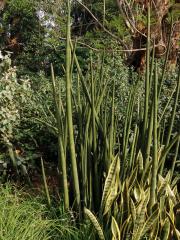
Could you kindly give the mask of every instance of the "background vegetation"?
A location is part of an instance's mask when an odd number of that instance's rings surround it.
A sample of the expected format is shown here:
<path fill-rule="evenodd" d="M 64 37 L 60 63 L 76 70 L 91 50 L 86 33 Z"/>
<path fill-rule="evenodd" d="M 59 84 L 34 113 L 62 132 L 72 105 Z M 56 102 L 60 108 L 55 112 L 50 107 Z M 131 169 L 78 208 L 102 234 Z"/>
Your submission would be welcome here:
<path fill-rule="evenodd" d="M 178 1 L 167 1 L 165 5 L 159 0 L 156 4 L 136 1 L 100 1 L 51 1 L 28 1 L 11 0 L 0 2 L 0 116 L 0 179 L 1 183 L 0 194 L 0 223 L 1 227 L 0 238 L 5 239 L 98 239 L 180 239 L 179 206 L 179 143 L 180 139 L 179 128 L 179 98 L 180 78 L 178 54 L 179 48 L 177 41 L 179 35 L 177 28 L 179 21 L 178 11 L 179 5 Z M 158 6 L 164 6 L 157 17 Z M 16 190 L 25 185 L 24 192 Z M 38 195 L 43 189 L 44 195 Z M 10 179 L 11 185 L 6 183 Z M 158 32 L 162 33 L 159 39 Z M 17 187 L 11 187 L 14 183 Z"/>

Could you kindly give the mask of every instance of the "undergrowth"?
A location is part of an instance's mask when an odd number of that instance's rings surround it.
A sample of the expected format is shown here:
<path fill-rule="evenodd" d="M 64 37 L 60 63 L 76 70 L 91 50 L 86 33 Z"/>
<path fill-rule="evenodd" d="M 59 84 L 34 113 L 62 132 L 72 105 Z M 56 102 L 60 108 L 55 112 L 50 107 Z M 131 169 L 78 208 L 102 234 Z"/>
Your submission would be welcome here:
<path fill-rule="evenodd" d="M 43 195 L 35 196 L 30 195 L 24 191 L 18 190 L 13 186 L 9 184 L 5 184 L 4 186 L 0 186 L 0 240 L 46 240 L 53 239 L 51 240 L 62 239 L 66 240 L 75 239 L 83 239 L 83 235 L 79 229 L 75 227 L 75 225 L 73 221 L 72 214 L 68 213 L 64 213 L 62 206 L 60 207 L 54 207 L 48 208 L 45 203 Z"/>

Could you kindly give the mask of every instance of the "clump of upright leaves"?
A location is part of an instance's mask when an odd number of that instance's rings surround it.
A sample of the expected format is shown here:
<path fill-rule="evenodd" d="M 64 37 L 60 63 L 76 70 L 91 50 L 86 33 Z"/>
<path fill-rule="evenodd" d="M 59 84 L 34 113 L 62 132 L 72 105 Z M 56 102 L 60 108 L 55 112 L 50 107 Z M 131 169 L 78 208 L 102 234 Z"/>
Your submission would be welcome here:
<path fill-rule="evenodd" d="M 122 151 L 118 152 L 120 159 L 119 167 L 114 167 L 116 161 L 111 158 L 111 163 L 104 185 L 104 189 L 102 195 L 102 202 L 99 215 L 99 221 L 102 225 L 103 233 L 107 238 L 118 239 L 126 239 L 139 240 L 148 237 L 148 239 L 165 239 L 172 238 L 179 239 L 180 235 L 178 228 L 176 211 L 179 209 L 179 203 L 180 197 L 177 188 L 178 177 L 173 177 L 174 170 L 177 159 L 180 137 L 179 133 L 173 133 L 175 118 L 178 102 L 180 87 L 180 71 L 177 75 L 176 86 L 171 95 L 174 95 L 172 111 L 169 121 L 169 125 L 166 131 L 159 120 L 159 104 L 162 87 L 164 79 L 167 61 L 167 54 L 161 76 L 159 73 L 156 60 L 150 61 L 149 48 L 150 50 L 150 12 L 148 9 L 148 36 L 147 57 L 144 96 L 141 100 L 145 105 L 138 104 L 137 118 L 133 125 L 133 115 L 135 111 L 136 93 L 137 86 L 133 86 L 127 107 L 122 144 Z M 173 159 L 171 163 L 171 169 L 167 174 L 164 170 L 167 157 L 174 146 Z M 98 231 L 97 227 L 98 223 L 94 224 L 94 220 L 90 218 L 96 230 Z M 134 132 L 132 140 L 130 142 L 130 131 Z M 166 104 L 163 111 L 164 113 L 167 107 Z M 109 224 L 111 221 L 111 229 Z M 119 145 L 121 148 L 121 141 Z"/>
<path fill-rule="evenodd" d="M 0 230 L 0 239 L 11 239 L 18 240 L 22 239 L 27 240 L 47 240 L 66 239 L 64 240 L 73 239 L 80 239 L 82 234 L 79 230 L 74 227 L 72 222 L 68 213 L 64 213 L 62 209 L 57 209 L 51 208 L 51 211 L 43 202 L 43 196 L 32 197 L 17 189 L 9 184 L 0 187 Z"/>

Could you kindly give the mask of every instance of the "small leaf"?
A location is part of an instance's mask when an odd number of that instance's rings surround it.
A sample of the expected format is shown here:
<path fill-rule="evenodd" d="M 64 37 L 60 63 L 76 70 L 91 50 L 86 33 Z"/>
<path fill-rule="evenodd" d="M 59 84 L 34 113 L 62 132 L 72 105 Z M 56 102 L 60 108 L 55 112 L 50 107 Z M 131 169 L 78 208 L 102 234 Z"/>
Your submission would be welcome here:
<path fill-rule="evenodd" d="M 169 218 L 166 218 L 164 224 L 162 228 L 161 235 L 162 240 L 168 240 L 169 239 L 170 229 L 170 223 L 168 219 Z"/>
<path fill-rule="evenodd" d="M 118 159 L 119 159 L 118 156 L 116 156 L 110 166 L 107 177 L 106 179 L 104 188 L 101 202 L 101 211 L 102 211 L 105 205 L 106 200 L 108 196 L 108 193 L 112 184 L 114 175 L 115 175 L 117 163 L 119 162 Z"/>
<path fill-rule="evenodd" d="M 117 192 L 116 187 L 112 187 L 114 188 L 111 188 L 110 192 L 105 203 L 105 205 L 103 215 L 106 215 L 111 209 L 111 207 L 114 201 L 117 197 Z"/>
<path fill-rule="evenodd" d="M 86 216 L 87 215 L 94 227 L 95 228 L 100 239 L 101 240 L 105 240 L 105 239 L 102 228 L 101 227 L 98 221 L 92 212 L 86 208 L 84 208 L 84 212 Z"/>
<path fill-rule="evenodd" d="M 135 205 L 132 199 L 130 199 L 130 209 L 133 222 L 133 224 L 135 224 L 136 216 L 136 210 Z"/>
<path fill-rule="evenodd" d="M 152 214 L 146 221 L 144 225 L 142 230 L 141 237 L 143 237 L 152 227 L 157 220 L 159 215 L 159 209 L 156 209 Z"/>
<path fill-rule="evenodd" d="M 140 174 L 144 173 L 143 172 L 144 167 L 143 166 L 143 158 L 142 153 L 143 152 L 139 151 L 137 156 L 137 160 L 139 173 Z"/>
<path fill-rule="evenodd" d="M 112 217 L 111 228 L 113 237 L 112 240 L 120 240 L 120 231 L 117 223 L 114 217 Z"/>
<path fill-rule="evenodd" d="M 158 235 L 159 227 L 158 219 L 154 224 L 153 229 L 152 227 L 152 231 L 150 235 L 150 239 L 148 240 L 156 240 Z"/>
<path fill-rule="evenodd" d="M 142 194 L 142 200 L 138 208 L 137 213 L 136 221 L 133 229 L 133 240 L 139 240 L 141 236 L 141 231 L 143 227 L 145 219 L 145 215 L 147 207 L 147 206 L 149 199 L 149 192 L 147 192 Z"/>
<path fill-rule="evenodd" d="M 177 228 L 176 229 L 174 222 L 173 224 L 173 220 L 172 220 L 170 215 L 167 213 L 167 215 L 170 221 L 170 223 L 173 229 L 173 234 L 174 232 L 175 239 L 180 240 L 180 233 Z"/>

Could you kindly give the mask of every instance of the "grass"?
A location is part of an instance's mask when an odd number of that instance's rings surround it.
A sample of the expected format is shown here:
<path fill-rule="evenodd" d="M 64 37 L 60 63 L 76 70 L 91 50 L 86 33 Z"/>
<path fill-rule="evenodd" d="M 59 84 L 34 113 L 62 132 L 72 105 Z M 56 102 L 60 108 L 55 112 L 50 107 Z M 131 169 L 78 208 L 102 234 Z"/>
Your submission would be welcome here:
<path fill-rule="evenodd" d="M 37 196 L 37 197 L 26 194 L 21 190 L 18 190 L 14 187 L 9 184 L 0 187 L 0 240 L 51 240 L 62 239 L 66 240 L 71 239 L 83 239 L 83 236 L 80 230 L 75 227 L 73 222 L 71 219 L 70 214 L 64 213 L 62 208 L 51 208 L 50 210 L 44 202 L 44 196 Z"/>

